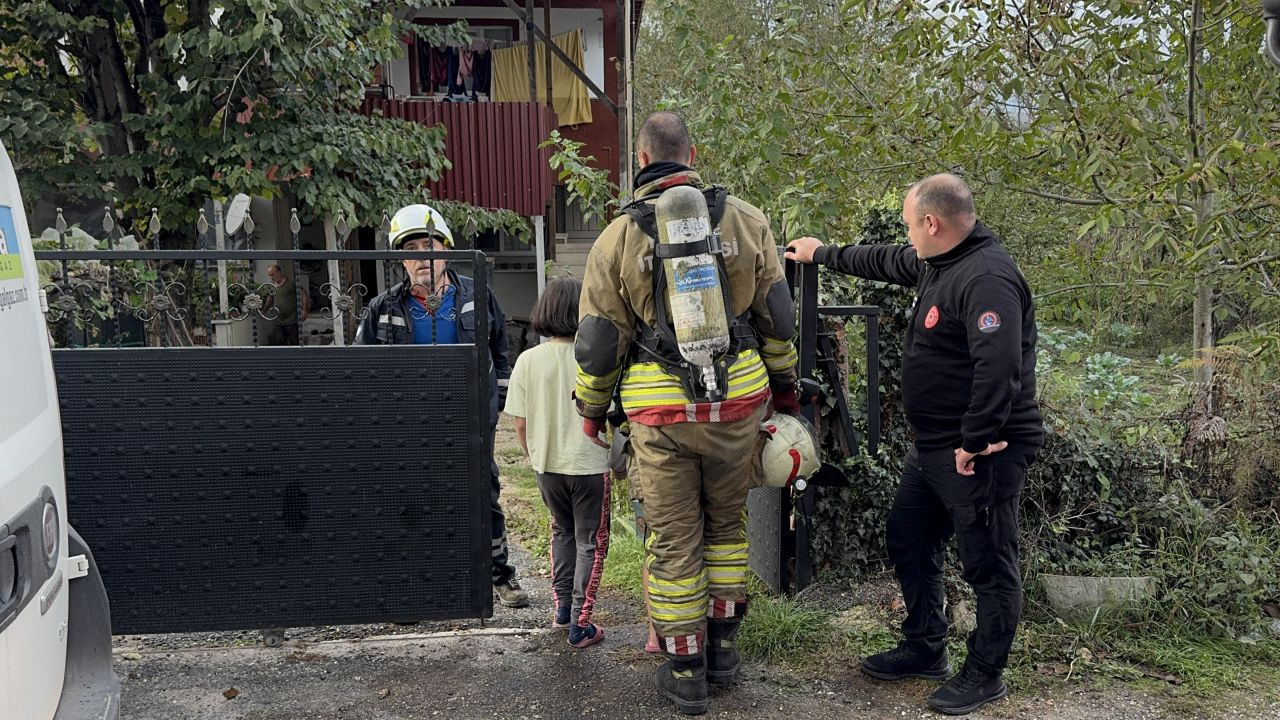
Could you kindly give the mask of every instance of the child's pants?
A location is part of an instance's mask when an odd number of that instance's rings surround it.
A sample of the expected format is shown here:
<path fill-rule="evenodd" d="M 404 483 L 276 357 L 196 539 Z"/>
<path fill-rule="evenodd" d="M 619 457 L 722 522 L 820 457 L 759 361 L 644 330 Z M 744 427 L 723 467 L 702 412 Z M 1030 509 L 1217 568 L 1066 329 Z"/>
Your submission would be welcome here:
<path fill-rule="evenodd" d="M 552 535 L 551 545 L 552 581 L 553 596 L 557 607 L 572 606 L 571 621 L 583 627 L 590 622 L 609 542 L 610 522 L 610 485 L 608 473 L 588 475 L 568 475 L 556 473 L 538 473 L 537 478 L 543 501 L 550 510 Z"/>

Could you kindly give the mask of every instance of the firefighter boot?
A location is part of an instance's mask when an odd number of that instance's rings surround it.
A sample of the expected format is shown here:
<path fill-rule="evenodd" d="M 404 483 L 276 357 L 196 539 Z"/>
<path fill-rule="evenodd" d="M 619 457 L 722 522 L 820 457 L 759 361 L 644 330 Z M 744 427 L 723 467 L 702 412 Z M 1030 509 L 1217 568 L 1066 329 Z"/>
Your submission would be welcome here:
<path fill-rule="evenodd" d="M 707 681 L 712 684 L 725 685 L 732 683 L 735 679 L 740 666 L 740 658 L 735 639 L 742 618 L 727 618 L 725 619 L 709 619 L 706 650 L 707 666 Z"/>
<path fill-rule="evenodd" d="M 691 656 L 677 656 L 668 654 L 668 661 L 658 669 L 656 677 L 657 690 L 661 696 L 672 701 L 680 712 L 687 715 L 702 715 L 708 710 L 708 698 L 706 660 L 703 655 Z"/>

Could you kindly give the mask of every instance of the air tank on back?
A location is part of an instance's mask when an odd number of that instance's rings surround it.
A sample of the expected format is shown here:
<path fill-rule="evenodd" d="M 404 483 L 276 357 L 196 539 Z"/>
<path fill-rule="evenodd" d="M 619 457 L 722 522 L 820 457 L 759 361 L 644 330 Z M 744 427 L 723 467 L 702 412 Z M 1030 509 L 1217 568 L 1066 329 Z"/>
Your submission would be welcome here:
<path fill-rule="evenodd" d="M 723 400 L 726 389 L 718 386 L 714 364 L 730 347 L 730 331 L 717 258 L 709 252 L 663 260 L 667 298 L 680 355 L 698 370 L 702 385 L 711 401 Z M 698 188 L 683 185 L 666 189 L 655 203 L 655 215 L 660 243 L 673 245 L 702 241 L 712 234 L 711 222 L 705 197 Z"/>

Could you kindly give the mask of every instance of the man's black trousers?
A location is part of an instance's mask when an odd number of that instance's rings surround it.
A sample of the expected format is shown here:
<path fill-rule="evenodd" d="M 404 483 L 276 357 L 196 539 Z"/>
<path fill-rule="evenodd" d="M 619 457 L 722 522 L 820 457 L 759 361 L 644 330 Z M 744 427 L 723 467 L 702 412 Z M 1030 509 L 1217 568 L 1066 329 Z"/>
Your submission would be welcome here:
<path fill-rule="evenodd" d="M 957 538 L 965 581 L 973 587 L 977 603 L 977 625 L 968 638 L 968 661 L 991 673 L 1004 670 L 1022 608 L 1022 588 L 1018 552 L 1019 500 L 1027 468 L 1039 446 L 1010 444 L 1004 451 L 976 459 L 972 477 L 956 473 L 954 449 L 924 450 L 912 447 L 905 460 L 902 481 L 888 518 L 887 537 L 888 553 L 900 583 L 908 613 L 902 627 L 906 640 L 938 654 L 944 649 L 948 626 L 944 610 L 943 567 L 946 546 L 953 534 Z"/>

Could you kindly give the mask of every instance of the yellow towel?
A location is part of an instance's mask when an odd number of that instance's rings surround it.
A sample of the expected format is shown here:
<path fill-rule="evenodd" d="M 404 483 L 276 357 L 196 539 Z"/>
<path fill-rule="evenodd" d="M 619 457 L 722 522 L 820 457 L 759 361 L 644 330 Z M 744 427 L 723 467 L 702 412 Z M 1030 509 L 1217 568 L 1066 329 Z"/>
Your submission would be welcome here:
<path fill-rule="evenodd" d="M 552 74 L 553 95 L 552 102 L 560 126 L 590 123 L 592 119 L 590 92 L 586 86 L 559 57 L 553 55 Z M 527 45 L 521 44 L 493 52 L 492 100 L 498 102 L 530 102 Z M 580 68 L 584 68 L 584 46 L 582 29 L 577 29 L 554 36 L 551 40 Z M 545 68 L 546 49 L 539 42 L 535 47 L 535 74 L 539 102 L 545 102 L 546 95 Z"/>

